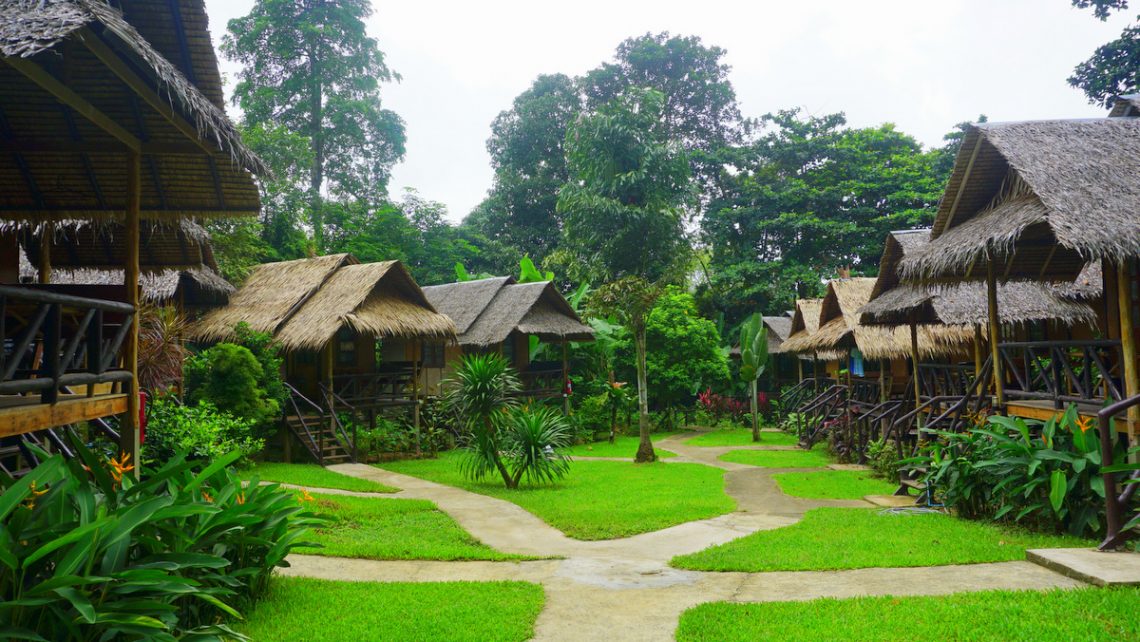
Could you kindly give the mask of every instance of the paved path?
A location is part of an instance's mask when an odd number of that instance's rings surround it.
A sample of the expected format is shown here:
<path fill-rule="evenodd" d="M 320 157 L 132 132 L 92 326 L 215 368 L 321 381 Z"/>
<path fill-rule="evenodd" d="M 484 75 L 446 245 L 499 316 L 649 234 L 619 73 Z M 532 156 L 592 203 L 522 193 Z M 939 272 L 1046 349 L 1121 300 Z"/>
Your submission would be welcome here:
<path fill-rule="evenodd" d="M 481 542 L 504 552 L 564 558 L 523 562 L 368 561 L 294 554 L 283 574 L 353 581 L 389 581 L 520 580 L 543 584 L 547 603 L 536 624 L 536 640 L 671 640 L 680 614 L 691 606 L 711 601 L 759 602 L 867 595 L 918 595 L 989 589 L 1033 589 L 1079 586 L 1078 582 L 1028 562 L 917 568 L 892 568 L 821 572 L 719 573 L 687 571 L 668 567 L 669 559 L 750 534 L 796 523 L 808 509 L 821 506 L 871 506 L 862 500 L 812 500 L 785 496 L 771 477 L 772 473 L 806 469 L 771 469 L 718 460 L 719 454 L 742 447 L 696 447 L 683 444 L 692 434 L 665 437 L 655 445 L 678 454 L 663 461 L 700 463 L 725 470 L 726 492 L 738 502 L 734 513 L 617 540 L 589 541 L 573 540 L 513 503 L 358 463 L 333 466 L 331 470 L 403 489 L 399 493 L 368 496 L 430 499 Z M 749 448 L 781 449 L 762 445 Z"/>

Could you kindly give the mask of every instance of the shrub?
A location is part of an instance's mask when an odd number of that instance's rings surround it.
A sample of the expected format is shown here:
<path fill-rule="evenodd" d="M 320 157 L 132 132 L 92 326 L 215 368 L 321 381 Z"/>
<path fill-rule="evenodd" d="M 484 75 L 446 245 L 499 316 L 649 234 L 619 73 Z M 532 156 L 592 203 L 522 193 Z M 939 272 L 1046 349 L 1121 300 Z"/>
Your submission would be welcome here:
<path fill-rule="evenodd" d="M 608 435 L 610 429 L 611 409 L 607 396 L 603 393 L 580 398 L 573 416 L 573 422 L 576 432 L 576 439 L 583 441 L 593 441 L 600 435 L 604 434 Z"/>
<path fill-rule="evenodd" d="M 1098 531 L 1103 520 L 1104 490 L 1099 435 L 1091 419 L 1079 419 L 1075 407 L 1071 405 L 1065 412 L 1044 422 L 998 416 L 988 417 L 989 428 L 977 427 L 963 433 L 935 432 L 939 439 L 928 447 L 928 455 L 912 460 L 911 465 L 928 467 L 923 480 L 936 491 L 946 505 L 956 508 L 964 516 L 1011 520 L 1039 528 L 1062 530 L 1079 536 Z M 1124 461 L 1124 450 L 1118 448 L 1117 461 Z"/>
<path fill-rule="evenodd" d="M 274 340 L 270 333 L 252 331 L 247 323 L 242 322 L 235 326 L 235 343 L 246 348 L 250 351 L 261 366 L 261 374 L 257 381 L 258 387 L 264 391 L 267 399 L 274 400 L 281 404 L 285 402 L 288 395 L 282 375 L 284 361 L 281 353 L 280 346 Z"/>
<path fill-rule="evenodd" d="M 651 385 L 648 392 L 657 407 L 668 407 L 691 402 L 694 392 L 706 387 L 722 385 L 730 381 L 727 351 L 721 348 L 721 338 L 716 323 L 699 315 L 693 295 L 671 286 L 656 302 L 646 320 L 647 362 L 647 375 Z"/>
<path fill-rule="evenodd" d="M 867 464 L 880 476 L 890 480 L 897 480 L 899 467 L 899 460 L 895 443 L 885 438 L 869 443 L 867 447 Z"/>
<path fill-rule="evenodd" d="M 283 565 L 292 548 L 302 545 L 306 527 L 318 522 L 293 496 L 274 485 L 258 486 L 256 478 L 246 487 L 228 466 L 239 456 L 233 452 L 204 466 L 176 457 L 157 470 L 145 470 L 139 483 L 129 475 L 130 465 L 121 460 L 103 461 L 79 443 L 72 443 L 78 458 L 70 460 L 40 452 L 42 463 L 21 479 L 0 481 L 0 631 L 6 639 L 75 641 L 106 640 L 245 639 L 224 625 L 264 594 L 273 569 Z"/>
<path fill-rule="evenodd" d="M 220 343 L 187 360 L 185 368 L 188 400 L 193 403 L 206 400 L 220 410 L 253 422 L 257 436 L 264 437 L 270 434 L 280 416 L 280 404 L 278 400 L 269 397 L 263 386 L 264 375 L 262 365 L 248 348 L 231 343 Z"/>
<path fill-rule="evenodd" d="M 539 407 L 534 409 L 514 409 L 502 427 L 503 433 L 502 442 L 506 452 L 504 458 L 516 486 L 521 479 L 534 483 L 552 483 L 568 474 L 570 459 L 560 450 L 570 445 L 572 432 L 569 424 L 561 414 L 549 408 Z"/>
<path fill-rule="evenodd" d="M 143 445 L 142 455 L 144 464 L 158 464 L 170 460 L 178 453 L 184 453 L 188 460 L 213 460 L 235 450 L 244 459 L 261 450 L 265 441 L 252 436 L 253 421 L 235 417 L 216 408 L 209 402 L 203 400 L 194 405 L 182 405 L 172 398 L 159 396 L 149 405 L 146 439 Z"/>

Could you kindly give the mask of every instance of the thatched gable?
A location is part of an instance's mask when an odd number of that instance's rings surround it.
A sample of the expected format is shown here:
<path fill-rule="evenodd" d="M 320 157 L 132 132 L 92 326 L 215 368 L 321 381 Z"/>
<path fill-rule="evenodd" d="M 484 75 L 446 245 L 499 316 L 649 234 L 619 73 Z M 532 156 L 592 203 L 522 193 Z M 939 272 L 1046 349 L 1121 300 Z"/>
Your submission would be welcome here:
<path fill-rule="evenodd" d="M 988 322 L 987 294 L 983 283 L 971 282 L 940 286 L 929 286 L 901 281 L 898 267 L 905 257 L 923 250 L 929 243 L 930 230 L 908 230 L 889 234 L 871 300 L 860 311 L 860 322 L 866 324 L 905 325 L 912 321 L 920 324 L 983 325 Z M 1003 323 L 1011 324 L 1042 320 L 1054 320 L 1069 324 L 1095 321 L 1095 311 L 1085 302 L 1101 297 L 1103 282 L 1099 261 L 1087 265 L 1076 281 L 1063 284 L 1022 281 L 998 283 L 999 312 Z"/>
<path fill-rule="evenodd" d="M 0 155 L 0 217 L 9 220 L 113 220 L 123 215 L 128 179 L 124 156 L 131 148 L 141 153 L 142 218 L 165 220 L 183 217 L 255 215 L 261 203 L 250 173 L 268 173 L 264 165 L 243 143 L 222 109 L 220 81 L 200 0 L 153 2 L 123 0 L 127 16 L 102 0 L 10 0 L 0 5 L 0 54 L 8 64 L 0 65 L 0 100 L 13 153 Z M 139 32 L 144 29 L 162 42 L 161 52 Z M 174 64 L 164 54 L 177 58 Z"/>
<path fill-rule="evenodd" d="M 465 346 L 484 347 L 501 343 L 513 332 L 536 336 L 546 341 L 589 341 L 593 339 L 593 330 L 581 320 L 551 282 L 517 284 L 507 277 L 424 287 L 424 293 L 436 308 L 453 319 L 460 330 L 458 338 L 460 344 Z"/>
<path fill-rule="evenodd" d="M 796 354 L 805 360 L 814 357 L 821 360 L 829 361 L 843 358 L 843 354 L 838 351 L 830 350 L 820 353 L 812 348 L 811 339 L 820 328 L 820 315 L 824 299 L 796 299 L 788 339 L 781 344 L 780 351 L 786 354 Z"/>
<path fill-rule="evenodd" d="M 319 350 L 343 327 L 347 326 L 359 333 L 381 338 L 454 340 L 455 334 L 454 325 L 450 319 L 434 310 L 403 265 L 398 260 L 376 263 L 344 265 L 335 271 L 280 329 L 275 337 L 286 349 Z"/>
<path fill-rule="evenodd" d="M 49 258 L 53 271 L 60 269 L 120 269 L 126 262 L 126 249 L 127 233 L 121 224 L 100 224 L 87 221 L 74 221 L 54 225 L 51 231 Z M 216 270 L 217 266 L 206 229 L 192 221 L 183 219 L 172 223 L 157 221 L 141 221 L 140 230 L 139 257 L 140 270 L 144 272 L 169 272 L 173 270 L 194 269 L 204 266 Z M 43 225 L 34 231 L 29 224 L 20 224 L 21 245 L 31 262 L 37 266 L 41 263 Z"/>
<path fill-rule="evenodd" d="M 1140 94 L 1120 95 L 1114 103 L 1109 115 L 1109 117 L 1140 117 Z"/>
<path fill-rule="evenodd" d="M 908 279 L 948 278 L 952 280 L 985 278 L 987 249 L 996 255 L 995 274 L 1001 279 L 1073 280 L 1088 262 L 1099 259 L 1115 261 L 1140 255 L 1140 156 L 1140 118 L 1115 117 L 1103 119 L 992 123 L 971 126 L 967 131 L 939 209 L 928 247 L 901 262 L 902 274 Z"/>
<path fill-rule="evenodd" d="M 335 271 L 345 265 L 359 262 L 349 254 L 337 254 L 307 259 L 301 259 L 260 265 L 250 274 L 245 283 L 230 299 L 228 306 L 211 311 L 192 327 L 190 335 L 202 341 L 222 341 L 232 338 L 235 327 L 240 323 L 246 323 L 255 331 L 273 334 L 300 308 Z"/>

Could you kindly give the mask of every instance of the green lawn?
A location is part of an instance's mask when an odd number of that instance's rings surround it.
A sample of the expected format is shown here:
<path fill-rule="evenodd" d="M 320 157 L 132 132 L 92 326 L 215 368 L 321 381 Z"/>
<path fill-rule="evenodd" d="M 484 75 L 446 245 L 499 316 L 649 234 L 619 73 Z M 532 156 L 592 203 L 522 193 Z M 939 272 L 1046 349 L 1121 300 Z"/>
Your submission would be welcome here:
<path fill-rule="evenodd" d="M 577 458 L 588 457 L 624 457 L 632 459 L 636 454 L 641 439 L 637 436 L 620 435 L 615 437 L 615 443 L 611 444 L 606 440 L 578 445 L 566 449 L 567 454 Z M 654 448 L 659 459 L 675 457 L 675 453 L 658 448 Z M 651 435 L 654 442 L 667 435 L 661 434 Z"/>
<path fill-rule="evenodd" d="M 691 554 L 674 558 L 671 563 L 678 568 L 709 571 L 795 571 L 849 569 L 875 567 L 911 567 L 1023 560 L 1026 548 L 1093 546 L 1095 542 L 1067 536 L 1044 535 L 992 524 L 965 520 L 942 514 L 887 513 L 874 509 L 850 508 L 817 508 L 807 512 L 801 521 L 791 526 L 760 532 Z"/>
<path fill-rule="evenodd" d="M 384 560 L 501 560 L 524 559 L 520 556 L 498 552 L 475 539 L 449 516 L 441 511 L 430 501 L 387 498 L 368 498 L 338 495 L 313 494 L 314 503 L 306 506 L 331 519 L 331 523 L 310 533 L 306 540 L 321 544 L 324 548 L 300 548 L 296 552 L 319 555 Z"/>
<path fill-rule="evenodd" d="M 676 639 L 682 642 L 838 640 L 905 642 L 920 640 L 942 640 L 986 642 L 998 640 L 1032 640 L 1036 642 L 1103 641 L 1140 640 L 1140 619 L 1134 615 L 1140 600 L 1140 588 L 1083 588 L 1074 590 L 1030 591 L 991 591 L 940 596 L 904 597 L 864 597 L 840 600 L 822 599 L 805 602 L 780 602 L 749 604 L 718 602 L 702 604 L 682 613 Z"/>
<path fill-rule="evenodd" d="M 825 467 L 834 461 L 823 448 L 809 451 L 800 449 L 783 451 L 745 450 L 736 450 L 725 453 L 717 458 L 723 461 L 739 463 L 762 467 L 787 468 L 798 468 Z"/>
<path fill-rule="evenodd" d="M 247 470 L 241 472 L 246 479 L 256 475 L 262 480 L 316 488 L 326 488 L 362 492 L 388 493 L 397 492 L 399 489 L 368 480 L 357 478 L 335 472 L 315 464 L 297 464 L 262 462 Z"/>
<path fill-rule="evenodd" d="M 761 442 L 752 442 L 752 434 L 750 429 L 732 429 L 708 432 L 686 440 L 684 444 L 692 446 L 715 447 L 757 445 L 796 445 L 798 437 L 784 432 L 761 432 Z"/>
<path fill-rule="evenodd" d="M 889 495 L 894 493 L 898 486 L 875 476 L 870 471 L 848 471 L 825 470 L 821 471 L 780 473 L 772 476 L 784 493 L 791 496 L 815 499 L 860 499 L 868 495 Z"/>
<path fill-rule="evenodd" d="M 437 459 L 409 460 L 379 464 L 381 468 L 450 485 L 513 502 L 571 537 L 586 540 L 619 538 L 662 529 L 674 525 L 724 514 L 735 510 L 735 501 L 725 494 L 723 471 L 699 464 L 637 464 L 622 462 L 577 460 L 571 466 L 569 476 L 554 486 L 528 486 L 515 490 L 506 490 L 497 476 L 474 483 L 462 477 L 459 471 L 458 452 L 452 451 Z"/>
<path fill-rule="evenodd" d="M 544 604 L 544 591 L 538 584 L 515 582 L 379 583 L 375 582 L 341 582 L 303 578 L 274 577 L 266 600 L 258 604 L 238 630 L 255 641 L 294 642 L 333 642 L 429 640 L 456 640 L 478 642 L 520 642 L 533 636 L 535 621 Z"/>

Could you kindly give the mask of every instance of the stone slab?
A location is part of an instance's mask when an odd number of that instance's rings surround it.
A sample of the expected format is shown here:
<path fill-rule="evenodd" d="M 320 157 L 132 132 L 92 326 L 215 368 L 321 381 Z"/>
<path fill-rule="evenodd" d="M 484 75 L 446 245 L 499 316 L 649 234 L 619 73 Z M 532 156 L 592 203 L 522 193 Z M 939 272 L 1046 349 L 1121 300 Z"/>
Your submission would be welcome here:
<path fill-rule="evenodd" d="M 1081 548 L 1069 548 L 1067 549 L 1035 549 L 1026 551 L 1026 557 L 1030 561 L 1072 578 L 1088 583 L 1100 586 L 1140 586 L 1140 554 L 1128 552 L 1112 552 Z"/>
<path fill-rule="evenodd" d="M 859 464 L 846 464 L 834 463 L 828 465 L 827 468 L 831 470 L 844 471 L 858 471 L 863 472 L 873 470 L 870 466 Z"/>
<path fill-rule="evenodd" d="M 897 507 L 911 507 L 916 506 L 917 498 L 912 496 L 898 495 L 869 495 L 862 498 L 866 501 L 877 506 L 892 508 Z"/>

